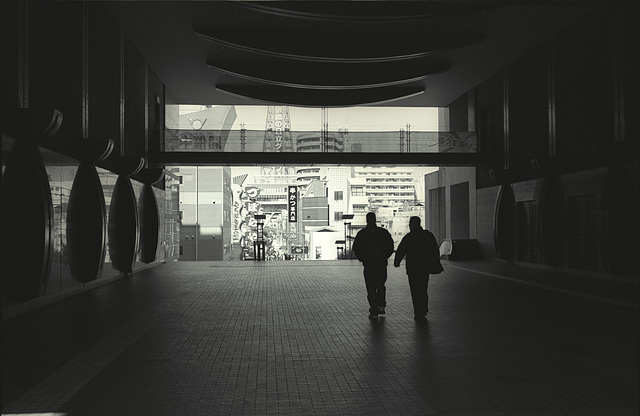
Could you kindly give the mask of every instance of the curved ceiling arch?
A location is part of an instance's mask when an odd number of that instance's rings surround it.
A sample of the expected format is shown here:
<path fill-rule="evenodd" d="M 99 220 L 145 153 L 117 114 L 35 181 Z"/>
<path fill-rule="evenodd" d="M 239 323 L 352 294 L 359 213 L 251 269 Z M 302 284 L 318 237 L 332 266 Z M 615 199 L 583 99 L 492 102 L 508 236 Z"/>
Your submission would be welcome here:
<path fill-rule="evenodd" d="M 396 63 L 375 63 L 361 64 L 343 63 L 339 64 L 319 62 L 310 63 L 293 60 L 279 60 L 275 62 L 266 62 L 262 65 L 248 65 L 244 62 L 238 61 L 226 61 L 210 60 L 207 65 L 212 69 L 230 76 L 271 85 L 318 89 L 322 88 L 343 89 L 356 89 L 389 86 L 410 83 L 447 70 L 451 67 L 449 63 L 427 61 L 422 59 Z"/>
<path fill-rule="evenodd" d="M 225 2 L 221 1 L 107 1 L 106 5 L 177 102 L 197 104 L 242 104 L 246 101 L 215 89 L 216 85 L 243 85 L 247 88 L 258 86 L 302 87 L 306 90 L 328 87 L 355 90 L 365 87 L 403 87 L 403 81 L 426 89 L 426 93 L 391 102 L 390 106 L 446 106 L 466 92 L 493 76 L 500 70 L 568 25 L 584 12 L 586 7 L 574 1 L 537 3 L 512 0 L 496 2 L 424 1 L 360 1 L 338 2 L 312 1 Z M 350 82 L 350 77 L 324 79 L 312 71 L 304 77 L 293 74 L 284 66 L 273 67 L 283 73 L 274 75 L 260 66 L 277 59 L 306 62 L 320 66 L 322 61 L 344 65 L 346 73 L 350 63 L 366 64 L 360 78 Z M 413 61 L 449 62 L 450 69 L 414 81 L 416 73 L 407 72 L 406 63 Z M 380 62 L 395 64 L 396 74 L 368 74 L 387 68 Z M 241 62 L 246 68 L 232 67 L 230 62 Z M 210 39 L 205 40 L 195 34 L 196 30 Z M 468 37 L 452 42 L 459 35 Z M 369 47 L 374 52 L 362 53 Z M 213 69 L 208 63 L 225 71 Z M 418 72 L 416 78 L 427 72 Z"/>
<path fill-rule="evenodd" d="M 352 63 L 396 61 L 419 58 L 473 45 L 483 40 L 485 35 L 477 33 L 448 33 L 366 32 L 326 32 L 322 30 L 313 30 L 301 31 L 294 34 L 275 30 L 267 32 L 260 36 L 245 32 L 237 33 L 214 28 L 198 28 L 196 33 L 201 39 L 241 51 L 275 57 L 317 62 L 339 62 Z"/>
<path fill-rule="evenodd" d="M 292 2 L 272 1 L 268 2 L 239 2 L 234 5 L 240 8 L 270 15 L 297 19 L 336 22 L 348 21 L 353 22 L 368 21 L 387 22 L 391 21 L 398 22 L 404 22 L 452 16 L 467 15 L 477 13 L 482 13 L 494 7 L 487 4 L 450 4 L 427 2 L 403 1 L 385 2 L 387 1 L 370 2 L 365 9 L 359 2 L 341 1 Z"/>

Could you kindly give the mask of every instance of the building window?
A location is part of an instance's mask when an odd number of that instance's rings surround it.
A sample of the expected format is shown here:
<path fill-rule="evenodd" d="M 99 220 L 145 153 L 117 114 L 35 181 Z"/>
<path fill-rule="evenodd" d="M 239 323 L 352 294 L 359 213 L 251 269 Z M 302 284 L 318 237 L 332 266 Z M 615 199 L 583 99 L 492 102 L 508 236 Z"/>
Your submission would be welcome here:
<path fill-rule="evenodd" d="M 339 201 L 343 200 L 343 191 L 335 191 L 334 194 L 334 200 Z"/>
<path fill-rule="evenodd" d="M 353 211 L 356 212 L 364 212 L 367 210 L 367 206 L 365 205 L 358 204 L 354 204 L 353 207 Z"/>
<path fill-rule="evenodd" d="M 364 188 L 362 187 L 353 187 L 352 190 L 352 195 L 355 196 L 364 196 Z"/>
<path fill-rule="evenodd" d="M 343 212 L 335 211 L 334 214 L 334 221 L 340 221 L 342 220 Z"/>

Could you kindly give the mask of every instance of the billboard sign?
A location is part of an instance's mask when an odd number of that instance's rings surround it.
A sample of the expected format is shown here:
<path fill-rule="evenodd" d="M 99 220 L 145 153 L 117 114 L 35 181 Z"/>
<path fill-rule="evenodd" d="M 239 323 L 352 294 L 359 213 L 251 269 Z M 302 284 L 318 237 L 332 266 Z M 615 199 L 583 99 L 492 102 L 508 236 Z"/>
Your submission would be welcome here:
<path fill-rule="evenodd" d="M 298 203 L 298 197 L 297 186 L 288 186 L 288 222 L 293 223 L 297 223 Z"/>
<path fill-rule="evenodd" d="M 438 151 L 442 153 L 454 152 L 459 153 L 473 153 L 477 152 L 478 145 L 477 144 L 477 136 L 476 132 L 440 132 L 438 139 Z"/>

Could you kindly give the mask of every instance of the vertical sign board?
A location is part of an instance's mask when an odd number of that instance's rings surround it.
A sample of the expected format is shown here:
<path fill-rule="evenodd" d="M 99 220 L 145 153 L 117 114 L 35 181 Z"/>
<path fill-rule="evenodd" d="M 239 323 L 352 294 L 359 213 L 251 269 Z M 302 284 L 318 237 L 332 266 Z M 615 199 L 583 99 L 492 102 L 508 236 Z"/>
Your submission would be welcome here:
<path fill-rule="evenodd" d="M 298 197 L 297 186 L 288 186 L 288 223 L 297 223 L 298 203 Z"/>

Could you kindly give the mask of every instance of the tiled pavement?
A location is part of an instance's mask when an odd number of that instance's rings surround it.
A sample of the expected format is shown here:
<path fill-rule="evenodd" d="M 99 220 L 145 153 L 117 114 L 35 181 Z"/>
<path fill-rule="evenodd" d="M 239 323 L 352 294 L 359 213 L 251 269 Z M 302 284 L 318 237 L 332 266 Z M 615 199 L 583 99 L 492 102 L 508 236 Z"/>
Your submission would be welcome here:
<path fill-rule="evenodd" d="M 369 321 L 361 265 L 356 261 L 331 262 L 245 262 L 175 263 L 161 265 L 2 323 L 2 414 L 131 415 L 300 415 L 305 414 L 366 415 L 558 415 L 638 416 L 638 327 L 637 284 L 611 293 L 585 284 L 582 292 L 575 283 L 579 276 L 557 276 L 547 271 L 509 267 L 488 263 L 447 263 L 445 272 L 430 281 L 431 302 L 428 323 L 414 323 L 406 274 L 389 266 L 387 317 Z M 547 288 L 555 280 L 560 290 Z"/>

